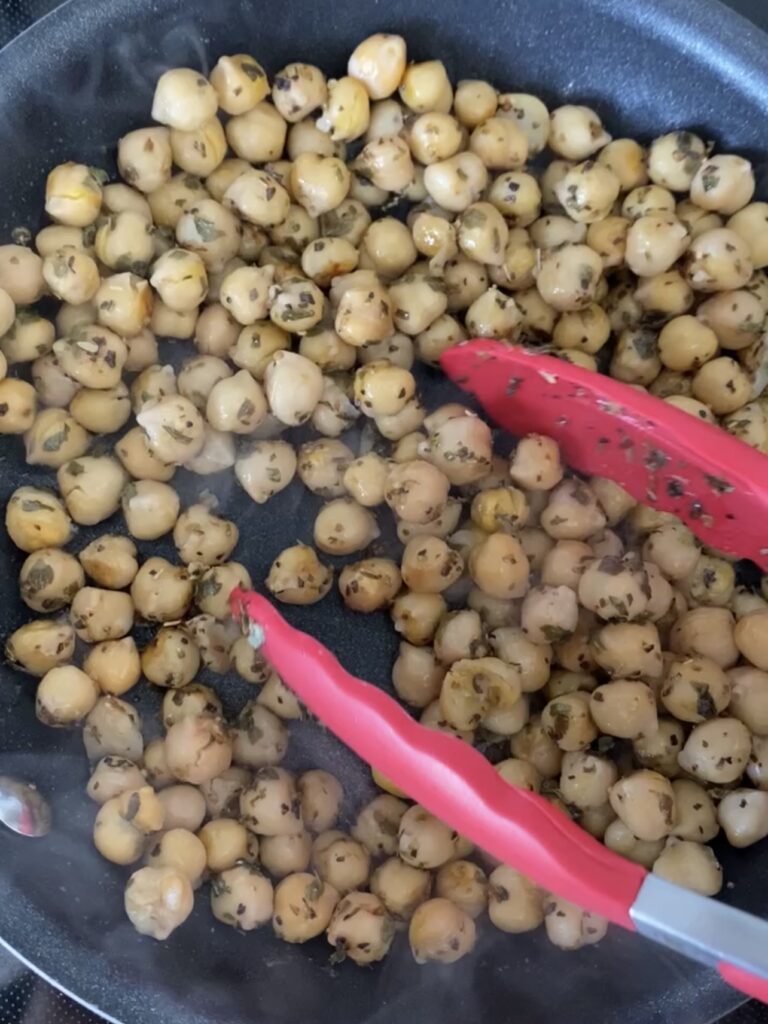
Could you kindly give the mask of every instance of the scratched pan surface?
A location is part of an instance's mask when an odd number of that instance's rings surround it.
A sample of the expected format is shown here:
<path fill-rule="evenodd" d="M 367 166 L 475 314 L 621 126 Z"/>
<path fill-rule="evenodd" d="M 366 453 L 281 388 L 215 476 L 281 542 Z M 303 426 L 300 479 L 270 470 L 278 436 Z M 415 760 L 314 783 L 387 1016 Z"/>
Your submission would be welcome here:
<path fill-rule="evenodd" d="M 165 67 L 182 64 L 207 70 L 221 52 L 252 51 L 272 72 L 291 59 L 306 59 L 338 73 L 355 42 L 374 30 L 404 33 L 414 58 L 443 57 L 453 78 L 486 76 L 502 87 L 594 103 L 613 132 L 646 136 L 685 125 L 753 157 L 764 179 L 764 97 L 768 88 L 767 38 L 713 1 L 651 0 L 626 6 L 606 0 L 450 0 L 437 5 L 416 0 L 392 0 L 386 5 L 347 0 L 326 4 L 297 0 L 275 7 L 247 0 L 162 0 L 112 0 L 108 3 L 76 0 L 49 16 L 0 54 L 0 242 L 19 224 L 37 227 L 45 169 L 66 158 L 108 164 L 118 135 L 146 123 L 154 80 Z M 732 1008 L 739 999 L 708 973 L 614 929 L 600 947 L 562 955 L 538 935 L 516 937 L 482 928 L 478 951 L 452 968 L 416 968 L 400 941 L 391 957 L 373 970 L 330 966 L 323 941 L 296 948 L 275 942 L 267 930 L 245 936 L 213 924 L 202 892 L 192 919 L 165 944 L 140 938 L 122 915 L 123 872 L 102 862 L 88 842 L 93 811 L 82 795 L 86 774 L 79 735 L 44 730 L 33 717 L 34 682 L 2 666 L 0 673 L 0 766 L 37 782 L 53 797 L 57 825 L 49 840 L 31 845 L 0 833 L 0 939 L 71 995 L 125 1024 L 162 1020 L 167 1024 L 291 1024 L 311 1017 L 319 1024 L 388 1024 L 405 1016 L 419 1022 L 480 1020 L 502 1024 L 547 1024 L 554 1021 L 636 1024 L 705 1024 Z M 295 486 L 264 508 L 255 508 L 227 477 L 207 482 L 219 493 L 224 513 L 241 524 L 240 558 L 259 582 L 276 551 L 308 533 L 317 503 Z M 322 637 L 351 671 L 385 685 L 396 643 L 385 618 L 344 616 L 335 593 L 319 606 L 289 615 L 295 624 Z M 352 811 L 370 795 L 365 770 L 315 725 L 293 727 L 288 765 L 326 767 L 343 777 Z M 724 857 L 727 876 L 736 883 L 724 897 L 757 913 L 768 913 L 768 891 L 758 849 Z M 1 530 L 0 631 L 4 636 L 24 619 L 14 583 L 21 559 Z M 19 444 L 5 439 L 0 447 L 0 503 L 21 483 L 47 479 L 24 466 Z M 158 729 L 156 696 L 142 691 L 135 697 L 150 734 Z M 446 383 L 429 373 L 421 380 L 429 403 L 455 396 Z M 231 711 L 253 693 L 229 676 L 220 688 Z M 187 499 L 199 482 L 178 476 Z M 86 543 L 93 531 L 82 531 L 74 547 Z M 180 359 L 179 345 L 165 357 Z"/>

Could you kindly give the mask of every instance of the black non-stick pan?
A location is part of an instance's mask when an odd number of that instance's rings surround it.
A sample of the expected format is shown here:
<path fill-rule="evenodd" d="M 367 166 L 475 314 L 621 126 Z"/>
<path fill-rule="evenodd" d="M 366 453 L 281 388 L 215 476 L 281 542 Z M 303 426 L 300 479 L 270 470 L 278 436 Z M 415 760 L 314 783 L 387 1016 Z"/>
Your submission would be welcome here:
<path fill-rule="evenodd" d="M 645 138 L 683 125 L 751 157 L 765 177 L 768 38 L 713 0 L 394 0 L 281 0 L 71 0 L 0 53 L 0 243 L 19 225 L 38 228 L 46 169 L 67 158 L 109 167 L 118 136 L 147 122 L 154 82 L 167 66 L 186 65 L 207 71 L 220 53 L 250 51 L 273 72 L 292 59 L 306 60 L 338 73 L 359 39 L 380 29 L 402 33 L 415 59 L 440 56 L 453 77 L 486 77 L 506 90 L 533 91 L 549 101 L 566 98 L 595 106 L 613 133 Z M 194 916 L 165 944 L 134 933 L 122 914 L 123 872 L 101 860 L 89 842 L 93 811 L 83 794 L 86 770 L 80 735 L 44 729 L 33 716 L 34 679 L 0 668 L 0 770 L 35 780 L 52 798 L 57 826 L 48 840 L 33 843 L 0 833 L 0 939 L 74 997 L 127 1024 L 297 1024 L 341 1024 L 480 1020 L 495 1024 L 655 1024 L 704 1024 L 730 1009 L 738 998 L 709 973 L 615 930 L 599 946 L 568 954 L 554 950 L 540 935 L 508 936 L 485 927 L 476 954 L 451 967 L 416 967 L 401 943 L 385 962 L 371 969 L 329 965 L 329 948 L 321 940 L 303 948 L 279 944 L 267 929 L 244 936 L 214 923 L 201 892 Z M 240 557 L 259 581 L 276 552 L 305 534 L 316 504 L 299 486 L 259 509 L 227 477 L 214 481 L 226 514 L 241 525 Z M 344 616 L 334 595 L 323 603 L 290 616 L 296 624 L 323 637 L 352 672 L 386 684 L 396 639 L 384 618 Z M 370 793 L 366 770 L 320 729 L 306 722 L 293 730 L 289 766 L 324 766 L 343 777 L 352 813 Z M 731 887 L 723 897 L 756 913 L 768 914 L 768 878 L 764 851 L 758 846 L 744 852 L 720 851 Z M 0 530 L 0 631 L 4 636 L 25 619 L 15 585 L 21 557 Z M 21 482 L 46 480 L 47 474 L 24 466 L 20 441 L 4 438 L 0 447 L 0 505 Z M 158 697 L 139 687 L 138 703 L 150 731 L 157 722 Z M 249 696 L 245 685 L 226 677 L 223 688 L 226 704 L 233 710 Z M 424 380 L 428 400 L 449 395 L 446 385 L 431 377 Z M 176 476 L 189 498 L 200 482 Z"/>

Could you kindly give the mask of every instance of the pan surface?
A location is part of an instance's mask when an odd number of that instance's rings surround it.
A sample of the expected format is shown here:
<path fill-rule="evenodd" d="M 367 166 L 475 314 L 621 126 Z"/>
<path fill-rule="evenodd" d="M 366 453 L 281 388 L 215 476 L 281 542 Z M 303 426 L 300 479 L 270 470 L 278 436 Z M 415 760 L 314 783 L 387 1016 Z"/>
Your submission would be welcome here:
<path fill-rule="evenodd" d="M 17 225 L 38 226 L 46 170 L 66 158 L 109 167 L 118 135 L 147 123 L 154 81 L 167 66 L 186 65 L 207 71 L 220 53 L 250 51 L 273 72 L 294 58 L 340 73 L 351 47 L 374 30 L 398 31 L 407 38 L 411 57 L 445 59 L 452 79 L 483 76 L 503 88 L 595 105 L 612 132 L 644 138 L 684 125 L 752 158 L 765 184 L 764 98 L 768 91 L 767 38 L 713 0 L 651 0 L 627 5 L 605 0 L 474 0 L 368 2 L 291 0 L 277 8 L 255 0 L 109 0 L 71 0 L 0 53 L 0 241 Z M 3 771 L 34 780 L 52 796 L 57 823 L 50 838 L 33 844 L 0 833 L 0 939 L 74 997 L 127 1024 L 161 1020 L 168 1024 L 286 1024 L 311 1018 L 319 1024 L 387 1023 L 399 1019 L 543 1024 L 556 1020 L 605 1024 L 704 1024 L 732 1008 L 739 998 L 704 970 L 614 928 L 600 945 L 567 955 L 553 950 L 542 936 L 507 936 L 485 927 L 476 953 L 450 968 L 418 968 L 400 942 L 392 956 L 373 970 L 328 965 L 330 948 L 320 941 L 298 948 L 275 942 L 268 930 L 243 936 L 213 923 L 202 893 L 192 919 L 165 944 L 135 934 L 122 915 L 123 872 L 101 860 L 89 842 L 93 811 L 83 795 L 86 767 L 80 736 L 39 727 L 33 712 L 34 680 L 0 668 L 0 762 Z M 241 526 L 240 558 L 259 582 L 276 552 L 306 533 L 318 503 L 298 485 L 259 509 L 226 477 L 205 483 L 218 492 L 224 512 Z M 386 685 L 396 640 L 385 618 L 341 616 L 335 593 L 319 605 L 290 615 L 293 623 L 323 638 L 352 672 Z M 351 755 L 318 727 L 303 722 L 292 730 L 289 767 L 325 766 L 344 780 L 352 813 L 370 796 L 366 773 Z M 727 876 L 736 884 L 724 897 L 756 913 L 768 914 L 768 892 L 758 850 L 720 851 Z M 22 557 L 0 530 L 0 633 L 5 636 L 25 619 L 14 583 Z M 0 449 L 0 504 L 23 482 L 51 483 L 49 474 L 24 466 L 20 442 L 6 439 Z M 231 711 L 254 693 L 232 676 L 217 685 Z M 158 728 L 158 695 L 142 689 L 136 699 L 149 729 Z M 426 372 L 423 389 L 429 403 L 451 397 L 449 386 Z M 184 498 L 191 499 L 200 481 L 177 475 Z M 75 548 L 112 525 L 80 532 Z M 180 343 L 163 357 L 180 359 L 186 352 Z"/>

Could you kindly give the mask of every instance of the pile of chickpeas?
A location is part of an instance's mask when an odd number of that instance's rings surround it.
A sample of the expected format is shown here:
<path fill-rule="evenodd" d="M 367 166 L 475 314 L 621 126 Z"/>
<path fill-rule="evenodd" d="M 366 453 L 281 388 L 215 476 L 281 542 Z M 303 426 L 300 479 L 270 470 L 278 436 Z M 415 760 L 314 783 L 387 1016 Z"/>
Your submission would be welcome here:
<path fill-rule="evenodd" d="M 740 588 L 730 559 L 703 547 L 682 521 L 634 501 L 616 482 L 567 474 L 555 440 L 531 434 L 501 456 L 488 423 L 461 404 L 425 410 L 413 361 L 434 364 L 449 346 L 474 335 L 530 344 L 643 389 L 768 451 L 765 323 L 768 295 L 768 204 L 753 201 L 752 166 L 682 129 L 643 144 L 610 136 L 593 110 L 570 104 L 551 111 L 534 95 L 501 93 L 484 80 L 452 83 L 439 59 L 408 64 L 404 39 L 379 33 L 360 43 L 339 80 L 306 63 L 290 63 L 272 78 L 249 55 L 222 56 L 207 78 L 193 69 L 170 69 L 156 83 L 151 126 L 128 133 L 117 144 L 118 181 L 75 161 L 52 169 L 44 193 L 49 226 L 0 249 L 0 433 L 22 437 L 28 464 L 50 471 L 50 487 L 19 486 L 5 508 L 7 534 L 26 556 L 19 577 L 20 598 L 36 616 L 7 638 L 6 654 L 19 669 L 38 677 L 36 715 L 52 727 L 80 727 L 92 772 L 86 793 L 97 805 L 93 841 L 107 861 L 135 868 L 124 893 L 126 913 L 139 932 L 164 940 L 187 918 L 203 882 L 217 920 L 245 931 L 269 924 L 283 941 L 301 943 L 325 934 L 335 957 L 365 964 L 382 959 L 402 929 L 417 961 L 455 962 L 472 949 L 480 915 L 510 934 L 543 926 L 554 945 L 571 950 L 601 940 L 606 922 L 540 889 L 513 868 L 496 862 L 374 773 L 381 792 L 363 808 L 344 808 L 343 782 L 319 768 L 296 776 L 281 766 L 301 704 L 229 617 L 230 590 L 253 585 L 247 567 L 234 559 L 239 527 L 206 491 L 184 509 L 172 480 L 179 466 L 203 478 L 229 469 L 253 503 L 264 504 L 296 480 L 325 501 L 306 540 L 276 553 L 264 585 L 280 603 L 312 605 L 337 587 L 349 612 L 388 615 L 402 640 L 392 671 L 394 693 L 427 725 L 483 747 L 506 782 L 539 793 L 611 849 L 698 893 L 715 895 L 724 881 L 710 841 L 720 834 L 740 848 L 768 836 L 768 593 Z M 258 689 L 232 722 L 213 688 L 196 680 L 201 668 L 222 676 L 233 671 Z M 163 689 L 163 736 L 147 742 L 129 693 L 143 682 Z M 377 552 L 382 517 L 392 517 L 403 550 L 399 561 Z M 170 537 L 177 557 L 139 557 L 136 543 Z M 158 337 L 189 350 L 177 369 L 161 362 Z M 141 650 L 132 631 L 139 623 L 157 629 Z M 104 532 L 82 545 L 77 529 L 105 523 Z M 60 302 L 53 320 L 34 309 L 41 298 Z M 548 148 L 552 158 L 539 172 L 528 163 Z M 301 426 L 317 436 L 296 444 L 290 429 Z M 348 557 L 337 578 L 327 556 Z"/>

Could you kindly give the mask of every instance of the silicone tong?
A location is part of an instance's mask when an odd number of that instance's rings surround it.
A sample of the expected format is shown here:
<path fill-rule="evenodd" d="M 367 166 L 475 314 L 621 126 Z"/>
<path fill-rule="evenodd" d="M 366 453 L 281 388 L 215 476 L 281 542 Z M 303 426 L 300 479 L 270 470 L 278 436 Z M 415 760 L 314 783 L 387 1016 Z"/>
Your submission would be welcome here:
<path fill-rule="evenodd" d="M 716 969 L 725 981 L 752 997 L 768 1003 L 768 922 L 670 883 L 610 851 L 537 794 L 508 785 L 478 751 L 457 738 L 423 727 L 382 690 L 349 674 L 319 641 L 289 625 L 264 596 L 237 588 L 230 603 L 250 639 L 312 713 L 348 747 L 424 807 L 493 856 L 525 874 L 544 889 Z M 719 431 L 622 384 L 562 362 L 492 342 L 477 341 L 450 349 L 441 360 L 449 376 L 478 397 L 491 417 L 516 434 L 537 431 L 557 437 L 570 466 L 611 477 L 637 497 L 680 515 L 708 543 L 767 565 L 766 552 L 749 517 L 768 508 L 765 458 Z"/>

